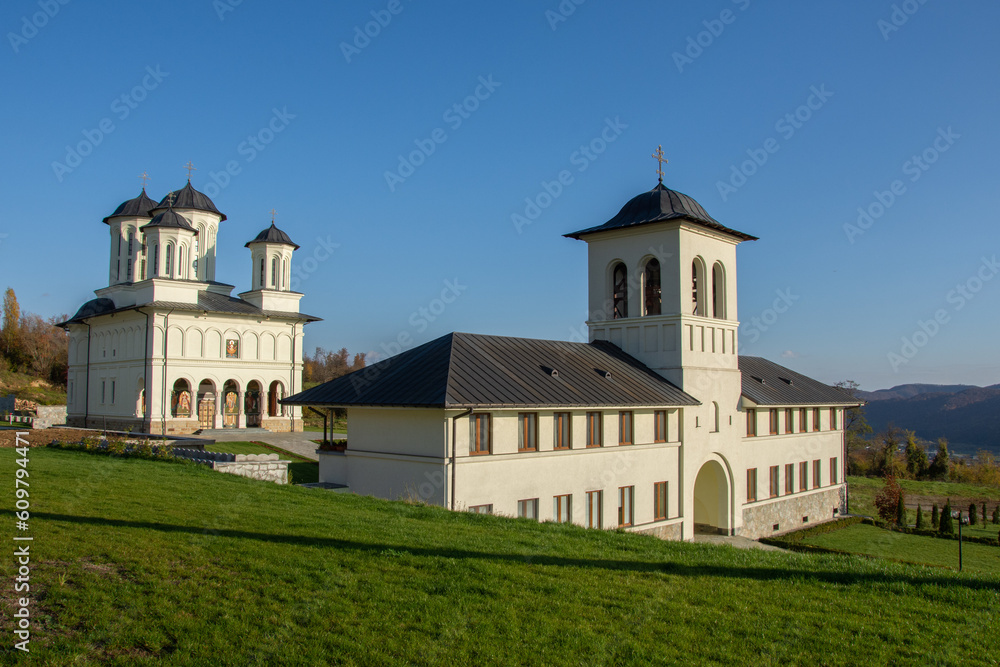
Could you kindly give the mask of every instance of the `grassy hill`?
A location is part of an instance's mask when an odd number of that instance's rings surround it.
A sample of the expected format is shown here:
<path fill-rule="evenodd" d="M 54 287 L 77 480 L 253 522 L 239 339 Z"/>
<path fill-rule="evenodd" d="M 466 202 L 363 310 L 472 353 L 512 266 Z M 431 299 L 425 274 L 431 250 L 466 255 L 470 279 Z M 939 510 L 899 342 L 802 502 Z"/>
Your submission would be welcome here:
<path fill-rule="evenodd" d="M 56 386 L 34 376 L 7 370 L 0 370 L 0 395 L 5 396 L 12 393 L 18 398 L 30 400 L 43 405 L 62 405 L 66 403 L 66 388 L 62 386 Z"/>
<path fill-rule="evenodd" d="M 651 537 L 463 513 L 296 487 L 283 487 L 220 474 L 192 464 L 119 459 L 41 448 L 31 452 L 33 642 L 23 664 L 537 664 L 650 664 L 893 663 L 992 664 L 1000 578 L 845 556 L 749 551 L 707 545 L 663 542 Z M 1 449 L 0 476 L 13 478 L 14 451 Z M 0 632 L 10 639 L 10 590 L 6 587 Z M 7 557 L 4 579 L 10 586 L 12 561 Z M 8 510 L 3 522 L 9 535 L 13 522 Z"/>

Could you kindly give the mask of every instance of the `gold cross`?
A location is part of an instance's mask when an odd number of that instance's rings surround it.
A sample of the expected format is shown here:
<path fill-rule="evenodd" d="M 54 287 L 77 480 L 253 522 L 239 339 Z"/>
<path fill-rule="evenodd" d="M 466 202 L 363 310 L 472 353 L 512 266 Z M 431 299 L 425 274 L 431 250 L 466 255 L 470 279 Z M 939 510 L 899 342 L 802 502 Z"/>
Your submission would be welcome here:
<path fill-rule="evenodd" d="M 143 190 L 150 179 L 147 172 L 145 171 L 144 171 L 139 178 L 142 182 L 143 186 Z"/>
<path fill-rule="evenodd" d="M 663 157 L 662 145 L 659 145 L 656 151 L 650 156 L 657 160 L 658 164 L 658 168 L 656 172 L 659 177 L 659 183 L 662 184 L 663 180 L 662 178 L 664 174 L 662 170 L 662 165 L 669 161 Z"/>
<path fill-rule="evenodd" d="M 192 171 L 198 169 L 193 166 L 192 161 L 188 160 L 190 161 L 186 164 L 184 168 L 187 169 L 188 173 L 188 181 L 190 182 L 191 177 L 191 173 Z"/>
<path fill-rule="evenodd" d="M 273 207 L 270 211 L 270 213 L 272 217 L 272 224 L 273 224 L 275 219 L 276 211 Z"/>
<path fill-rule="evenodd" d="M 169 207 L 172 208 L 176 194 L 175 192 L 170 192 L 167 197 Z"/>

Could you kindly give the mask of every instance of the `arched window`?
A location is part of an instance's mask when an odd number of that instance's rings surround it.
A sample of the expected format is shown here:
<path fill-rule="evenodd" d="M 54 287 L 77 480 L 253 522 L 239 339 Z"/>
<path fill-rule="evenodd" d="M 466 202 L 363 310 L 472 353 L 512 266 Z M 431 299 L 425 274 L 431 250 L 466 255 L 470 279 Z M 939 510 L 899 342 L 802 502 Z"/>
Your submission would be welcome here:
<path fill-rule="evenodd" d="M 173 245 L 168 243 L 165 250 L 164 275 L 169 278 L 173 277 L 172 255 L 172 251 Z"/>
<path fill-rule="evenodd" d="M 705 301 L 705 285 L 704 266 L 700 258 L 696 258 L 692 264 L 692 314 L 702 316 L 706 314 Z"/>
<path fill-rule="evenodd" d="M 712 302 L 712 315 L 714 318 L 727 319 L 725 299 L 726 290 L 724 266 L 720 262 L 716 262 L 713 267 Z"/>
<path fill-rule="evenodd" d="M 158 244 L 153 244 L 153 257 L 151 271 L 151 276 L 158 276 L 159 274 L 158 269 L 159 265 L 158 260 Z"/>
<path fill-rule="evenodd" d="M 185 264 L 185 250 L 184 246 L 180 246 L 178 250 L 178 278 L 187 278 L 187 268 Z"/>
<path fill-rule="evenodd" d="M 713 407 L 713 415 L 714 415 L 712 432 L 719 432 L 720 428 L 720 413 L 719 404 L 713 401 L 712 405 Z"/>
<path fill-rule="evenodd" d="M 133 269 L 133 249 L 134 233 L 130 227 L 128 234 L 128 251 L 127 266 L 127 279 L 130 283 L 134 280 Z"/>
<path fill-rule="evenodd" d="M 277 258 L 272 258 L 271 269 L 271 288 L 276 289 L 277 287 Z"/>
<path fill-rule="evenodd" d="M 644 275 L 645 301 L 645 315 L 657 315 L 661 314 L 661 277 L 660 264 L 655 258 L 648 261 L 645 267 Z"/>
<path fill-rule="evenodd" d="M 613 274 L 613 319 L 628 318 L 628 287 L 627 270 L 624 263 L 619 263 L 614 267 Z"/>
<path fill-rule="evenodd" d="M 283 279 L 282 283 L 283 287 L 287 290 L 290 280 L 288 273 L 287 260 L 282 260 L 282 273 Z"/>
<path fill-rule="evenodd" d="M 116 280 L 121 280 L 120 270 L 121 258 L 122 236 L 119 232 L 117 239 L 117 254 L 118 258 L 117 261 L 116 276 Z"/>
<path fill-rule="evenodd" d="M 265 260 L 262 256 L 260 259 L 259 284 L 259 288 L 263 289 L 266 283 L 265 280 Z"/>

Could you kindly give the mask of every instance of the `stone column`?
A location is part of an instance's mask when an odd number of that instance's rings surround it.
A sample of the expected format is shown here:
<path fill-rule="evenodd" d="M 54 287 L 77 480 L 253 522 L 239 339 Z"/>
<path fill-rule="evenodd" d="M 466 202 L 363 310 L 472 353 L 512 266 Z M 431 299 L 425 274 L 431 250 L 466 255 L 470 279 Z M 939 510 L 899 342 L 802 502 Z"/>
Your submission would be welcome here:
<path fill-rule="evenodd" d="M 245 408 L 245 390 L 240 390 L 238 393 L 238 415 L 237 428 L 246 428 L 247 424 Z"/>

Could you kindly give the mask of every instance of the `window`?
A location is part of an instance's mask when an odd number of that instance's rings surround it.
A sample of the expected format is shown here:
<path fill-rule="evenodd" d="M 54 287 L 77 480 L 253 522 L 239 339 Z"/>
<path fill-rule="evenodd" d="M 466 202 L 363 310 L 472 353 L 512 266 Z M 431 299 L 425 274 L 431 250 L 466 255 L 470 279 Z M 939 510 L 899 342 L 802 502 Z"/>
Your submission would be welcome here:
<path fill-rule="evenodd" d="M 752 437 L 756 436 L 756 410 L 751 408 L 747 410 L 747 437 Z"/>
<path fill-rule="evenodd" d="M 193 255 L 193 263 L 194 279 L 197 280 L 198 276 L 197 272 L 198 268 L 199 246 L 199 236 L 195 236 L 194 240 Z M 204 232 L 203 228 L 199 227 L 200 233 Z"/>
<path fill-rule="evenodd" d="M 598 412 L 587 412 L 587 438 L 586 447 L 601 447 L 603 443 L 602 430 L 602 413 Z"/>
<path fill-rule="evenodd" d="M 716 432 L 716 433 L 720 431 L 720 411 L 719 404 L 713 401 L 712 405 L 713 407 L 713 412 L 714 416 L 712 432 Z"/>
<path fill-rule="evenodd" d="M 645 315 L 657 315 L 661 314 L 661 278 L 660 265 L 657 259 L 651 259 L 646 265 L 644 274 L 645 292 Z"/>
<path fill-rule="evenodd" d="M 570 522 L 572 518 L 571 509 L 571 493 L 564 495 L 554 496 L 553 501 L 553 520 L 559 523 L 565 523 Z"/>
<path fill-rule="evenodd" d="M 820 460 L 813 460 L 813 488 L 819 488 L 821 485 L 821 477 Z"/>
<path fill-rule="evenodd" d="M 654 441 L 658 443 L 667 442 L 667 414 L 666 410 L 656 410 L 654 413 Z"/>
<path fill-rule="evenodd" d="M 785 464 L 785 494 L 789 495 L 794 493 L 794 464 Z"/>
<path fill-rule="evenodd" d="M 613 319 L 628 318 L 628 288 L 627 269 L 623 263 L 619 263 L 614 267 L 613 274 Z"/>
<path fill-rule="evenodd" d="M 785 427 L 784 431 L 787 435 L 793 433 L 794 419 L 794 411 L 790 408 L 786 408 L 784 412 L 785 412 Z"/>
<path fill-rule="evenodd" d="M 270 283 L 272 288 L 277 288 L 277 258 L 272 258 L 271 267 L 271 279 Z"/>
<path fill-rule="evenodd" d="M 838 430 L 838 410 L 835 408 L 830 408 L 830 430 Z"/>
<path fill-rule="evenodd" d="M 262 256 L 259 263 L 259 288 L 263 289 L 265 285 L 265 260 Z"/>
<path fill-rule="evenodd" d="M 757 468 L 752 468 L 747 470 L 747 502 L 753 502 L 757 500 Z"/>
<path fill-rule="evenodd" d="M 634 486 L 619 487 L 618 525 L 621 527 L 631 526 L 633 522 L 633 508 Z"/>
<path fill-rule="evenodd" d="M 801 433 L 806 432 L 807 428 L 807 421 L 808 413 L 806 408 L 801 408 L 799 411 L 799 432 Z"/>
<path fill-rule="evenodd" d="M 159 265 L 158 260 L 158 243 L 153 248 L 153 253 L 152 270 L 151 272 L 152 276 L 158 276 L 159 274 L 158 269 Z"/>
<path fill-rule="evenodd" d="M 141 280 L 145 280 L 146 278 L 146 260 L 142 258 L 141 262 L 140 271 Z"/>
<path fill-rule="evenodd" d="M 838 483 L 838 461 L 837 457 L 830 458 L 830 484 L 834 485 Z"/>
<path fill-rule="evenodd" d="M 493 504 L 483 504 L 469 507 L 468 511 L 472 513 L 483 514 L 493 514 Z"/>
<path fill-rule="evenodd" d="M 473 437 L 470 443 L 470 454 L 477 455 L 491 453 L 491 419 L 489 414 L 474 414 L 472 419 L 473 433 Z"/>
<path fill-rule="evenodd" d="M 518 451 L 537 451 L 537 413 L 518 413 Z"/>
<path fill-rule="evenodd" d="M 173 278 L 172 252 L 173 248 L 173 244 L 167 244 L 165 251 L 164 271 L 164 275 L 169 278 Z"/>
<path fill-rule="evenodd" d="M 660 482 L 654 483 L 654 520 L 663 520 L 667 519 L 669 515 L 668 510 L 668 482 Z"/>
<path fill-rule="evenodd" d="M 520 518 L 525 518 L 534 520 L 538 520 L 538 498 L 525 500 L 519 500 L 517 504 L 517 516 Z"/>
<path fill-rule="evenodd" d="M 820 408 L 813 408 L 813 416 L 812 431 L 820 431 Z"/>
<path fill-rule="evenodd" d="M 780 475 L 779 466 L 770 466 L 770 498 L 778 497 L 780 488 L 779 483 L 779 477 Z"/>
<path fill-rule="evenodd" d="M 589 528 L 603 528 L 603 491 L 590 491 L 586 492 L 587 505 L 586 509 L 585 526 Z"/>
<path fill-rule="evenodd" d="M 553 421 L 554 449 L 561 450 L 571 448 L 571 413 L 565 412 L 558 412 L 553 414 Z"/>
<path fill-rule="evenodd" d="M 808 487 L 808 462 L 801 462 L 799 465 L 799 491 L 806 491 Z"/>
<path fill-rule="evenodd" d="M 633 413 L 630 411 L 621 411 L 619 414 L 619 445 L 629 445 L 633 444 Z"/>
<path fill-rule="evenodd" d="M 778 409 L 772 407 L 769 411 L 769 431 L 770 435 L 777 435 L 779 431 L 778 418 Z"/>
<path fill-rule="evenodd" d="M 116 380 L 112 379 L 111 382 L 111 404 L 115 404 L 116 390 Z"/>
<path fill-rule="evenodd" d="M 697 315 L 703 315 L 701 307 L 701 295 L 700 291 L 702 287 L 703 277 L 699 261 L 695 259 L 692 264 L 692 314 Z"/>
<path fill-rule="evenodd" d="M 723 265 L 719 262 L 716 262 L 713 267 L 712 300 L 712 317 L 722 319 L 726 319 L 725 296 L 725 273 Z"/>
<path fill-rule="evenodd" d="M 106 385 L 105 381 L 103 379 L 101 382 L 101 403 L 103 404 L 105 403 Z"/>
<path fill-rule="evenodd" d="M 282 285 L 287 291 L 289 279 L 287 268 L 287 260 L 282 260 Z"/>

